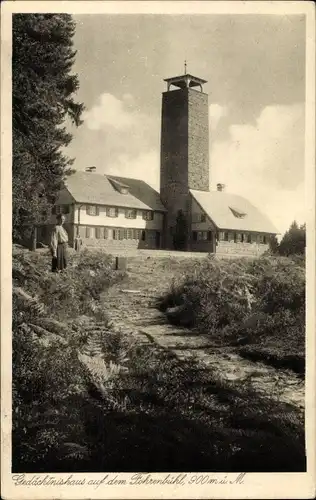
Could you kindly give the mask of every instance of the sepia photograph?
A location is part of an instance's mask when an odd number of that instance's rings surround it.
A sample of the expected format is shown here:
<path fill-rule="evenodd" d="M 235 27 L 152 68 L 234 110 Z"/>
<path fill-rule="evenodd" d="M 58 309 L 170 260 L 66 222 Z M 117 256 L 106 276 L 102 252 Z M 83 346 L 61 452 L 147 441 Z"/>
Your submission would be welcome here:
<path fill-rule="evenodd" d="M 247 473 L 307 473 L 306 421 L 307 311 L 306 287 L 309 232 L 312 227 L 315 201 L 308 198 L 307 178 L 307 17 L 305 13 L 189 12 L 128 12 L 71 11 L 70 1 L 65 9 L 14 11 L 11 18 L 12 164 L 12 205 L 9 212 L 12 260 L 6 264 L 12 271 L 12 314 L 6 320 L 12 333 L 10 471 L 12 483 L 21 488 L 88 484 L 87 474 L 98 473 L 102 486 L 204 486 L 243 483 Z"/>

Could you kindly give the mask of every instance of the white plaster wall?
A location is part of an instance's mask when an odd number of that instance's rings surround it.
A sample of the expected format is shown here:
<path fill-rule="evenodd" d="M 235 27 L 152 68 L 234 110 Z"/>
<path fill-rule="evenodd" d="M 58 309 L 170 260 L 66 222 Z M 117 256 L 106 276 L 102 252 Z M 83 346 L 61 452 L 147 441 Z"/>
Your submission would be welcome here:
<path fill-rule="evenodd" d="M 99 216 L 91 216 L 86 213 L 86 205 L 82 205 L 80 209 L 80 225 L 95 226 L 120 227 L 125 228 L 145 229 L 162 230 L 163 224 L 163 214 L 159 212 L 154 212 L 154 219 L 151 221 L 147 221 L 142 218 L 142 210 L 137 210 L 136 219 L 125 218 L 125 208 L 118 208 L 118 217 L 108 217 L 106 214 L 106 207 L 99 206 Z M 78 225 L 79 211 L 79 205 L 76 205 L 75 212 L 74 223 Z"/>

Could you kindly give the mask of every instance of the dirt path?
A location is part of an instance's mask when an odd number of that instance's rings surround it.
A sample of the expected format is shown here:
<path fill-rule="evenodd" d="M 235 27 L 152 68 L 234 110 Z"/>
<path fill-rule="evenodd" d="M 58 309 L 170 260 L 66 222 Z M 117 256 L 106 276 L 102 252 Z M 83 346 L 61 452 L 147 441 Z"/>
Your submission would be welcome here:
<path fill-rule="evenodd" d="M 242 358 L 232 348 L 212 346 L 211 338 L 194 335 L 192 331 L 173 326 L 167 323 L 164 314 L 160 313 L 155 307 L 156 300 L 168 287 L 172 278 L 181 273 L 181 263 L 168 260 L 159 262 L 153 259 L 131 259 L 129 263 L 127 281 L 122 284 L 112 287 L 104 296 L 104 301 L 109 316 L 117 328 L 124 333 L 133 335 L 141 343 L 155 343 L 164 348 L 172 351 L 180 359 L 192 360 L 199 367 L 217 372 L 219 378 L 231 381 L 238 380 L 248 384 L 258 392 L 275 399 L 292 404 L 303 410 L 304 406 L 304 382 L 294 373 L 288 370 L 281 370 L 259 362 L 255 362 Z"/>

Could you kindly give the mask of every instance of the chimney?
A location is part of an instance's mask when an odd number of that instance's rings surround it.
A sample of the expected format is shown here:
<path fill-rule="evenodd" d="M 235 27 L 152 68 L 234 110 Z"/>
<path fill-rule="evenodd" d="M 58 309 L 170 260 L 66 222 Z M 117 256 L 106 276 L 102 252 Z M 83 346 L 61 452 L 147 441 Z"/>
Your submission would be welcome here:
<path fill-rule="evenodd" d="M 96 171 L 96 167 L 94 166 L 90 167 L 86 167 L 85 171 L 88 172 L 94 172 Z"/>
<path fill-rule="evenodd" d="M 217 191 L 220 191 L 221 192 L 225 190 L 225 185 L 220 183 L 218 183 L 217 186 Z"/>

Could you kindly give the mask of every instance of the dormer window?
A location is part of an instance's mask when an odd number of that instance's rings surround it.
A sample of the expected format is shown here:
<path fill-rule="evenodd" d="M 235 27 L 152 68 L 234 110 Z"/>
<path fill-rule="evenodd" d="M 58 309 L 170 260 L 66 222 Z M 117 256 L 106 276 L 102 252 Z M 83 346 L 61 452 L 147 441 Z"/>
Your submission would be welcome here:
<path fill-rule="evenodd" d="M 119 192 L 121 194 L 125 194 L 125 195 L 129 193 L 129 186 L 115 179 L 108 177 L 110 178 L 108 178 L 115 190 Z"/>
<path fill-rule="evenodd" d="M 246 213 L 240 211 L 231 207 L 229 207 L 231 211 L 236 218 L 241 218 L 241 219 L 246 217 Z"/>

